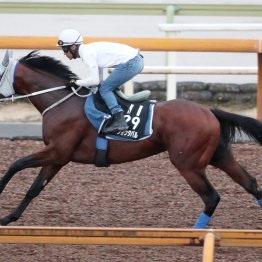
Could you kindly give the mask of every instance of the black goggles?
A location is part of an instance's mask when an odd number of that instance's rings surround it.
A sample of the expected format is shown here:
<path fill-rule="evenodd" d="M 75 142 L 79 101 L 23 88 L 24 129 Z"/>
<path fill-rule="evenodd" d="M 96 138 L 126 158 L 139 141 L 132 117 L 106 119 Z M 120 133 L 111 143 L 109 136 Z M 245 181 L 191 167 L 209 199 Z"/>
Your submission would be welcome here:
<path fill-rule="evenodd" d="M 58 44 L 62 49 L 64 53 L 65 53 L 69 52 L 71 45 L 62 46 L 64 45 L 64 43 L 61 39 L 60 41 L 59 39 Z"/>

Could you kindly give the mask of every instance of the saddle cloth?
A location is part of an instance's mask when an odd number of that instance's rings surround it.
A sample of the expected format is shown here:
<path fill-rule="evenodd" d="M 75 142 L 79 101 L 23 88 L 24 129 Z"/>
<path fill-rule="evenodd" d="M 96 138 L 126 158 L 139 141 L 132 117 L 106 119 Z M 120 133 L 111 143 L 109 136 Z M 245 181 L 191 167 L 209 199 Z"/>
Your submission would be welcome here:
<path fill-rule="evenodd" d="M 121 106 L 124 111 L 126 120 L 129 127 L 127 131 L 118 132 L 117 134 L 100 134 L 104 124 L 111 118 L 110 113 L 107 107 L 101 97 L 98 91 L 96 94 L 90 95 L 87 99 L 84 107 L 86 116 L 92 124 L 98 131 L 99 135 L 101 135 L 108 139 L 111 139 L 127 141 L 135 141 L 147 138 L 147 137 L 151 136 L 153 131 L 152 128 L 153 113 L 155 101 L 148 100 L 141 102 L 130 102 L 121 98 L 116 94 L 115 94 L 118 102 Z"/>

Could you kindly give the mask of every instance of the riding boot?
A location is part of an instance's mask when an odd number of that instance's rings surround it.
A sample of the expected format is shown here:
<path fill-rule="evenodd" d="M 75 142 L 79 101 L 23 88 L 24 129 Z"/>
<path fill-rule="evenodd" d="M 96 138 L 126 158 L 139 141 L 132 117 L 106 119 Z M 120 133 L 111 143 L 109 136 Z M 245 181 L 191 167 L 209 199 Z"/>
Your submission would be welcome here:
<path fill-rule="evenodd" d="M 124 131 L 128 129 L 128 126 L 125 120 L 124 115 L 124 114 L 123 110 L 112 115 L 112 119 L 110 119 L 108 125 L 105 126 L 103 130 L 104 133 L 116 133 L 120 131 Z"/>

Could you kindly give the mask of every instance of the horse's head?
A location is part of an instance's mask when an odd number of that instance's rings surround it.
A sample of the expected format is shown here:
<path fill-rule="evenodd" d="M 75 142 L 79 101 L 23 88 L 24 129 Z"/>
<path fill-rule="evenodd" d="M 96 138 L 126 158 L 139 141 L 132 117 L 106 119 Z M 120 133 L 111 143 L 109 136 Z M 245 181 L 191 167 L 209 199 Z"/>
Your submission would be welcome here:
<path fill-rule="evenodd" d="M 56 85 L 67 85 L 72 78 L 77 79 L 79 78 L 74 74 L 68 67 L 64 65 L 59 61 L 51 57 L 47 56 L 40 56 L 37 50 L 31 52 L 26 56 L 17 61 L 17 60 L 10 59 L 10 54 L 7 50 L 7 52 L 2 63 L 3 71 L 1 76 L 1 67 L 0 70 L 0 95 L 7 97 L 16 94 L 28 94 L 37 90 L 45 89 Z"/>
<path fill-rule="evenodd" d="M 16 100 L 22 98 L 28 98 L 31 102 L 41 113 L 46 111 L 51 105 L 60 101 L 64 101 L 65 98 L 71 97 L 72 90 L 67 87 L 71 79 L 78 79 L 77 75 L 72 72 L 68 67 L 52 57 L 46 56 L 40 56 L 38 51 L 32 51 L 26 56 L 17 61 L 13 73 L 14 84 L 10 85 L 9 96 L 15 94 L 17 95 L 10 98 L 2 99 L 2 101 Z M 0 94 L 6 95 L 6 93 L 1 92 L 1 86 L 0 88 Z M 14 92 L 10 92 L 12 88 Z"/>

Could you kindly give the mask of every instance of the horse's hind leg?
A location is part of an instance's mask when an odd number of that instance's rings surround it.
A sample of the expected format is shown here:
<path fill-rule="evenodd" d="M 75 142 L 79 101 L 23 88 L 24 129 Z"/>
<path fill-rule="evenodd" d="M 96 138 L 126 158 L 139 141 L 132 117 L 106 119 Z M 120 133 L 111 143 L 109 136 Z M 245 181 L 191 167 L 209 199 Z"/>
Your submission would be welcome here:
<path fill-rule="evenodd" d="M 192 132 L 194 135 L 189 136 L 185 136 L 184 140 L 181 139 L 175 144 L 170 143 L 170 146 L 168 151 L 170 156 L 170 160 L 191 187 L 200 197 L 204 203 L 205 206 L 203 211 L 195 223 L 193 228 L 205 228 L 210 221 L 212 216 L 215 211 L 218 204 L 220 200 L 220 197 L 218 193 L 209 181 L 206 176 L 206 169 L 211 157 L 213 154 L 217 145 L 219 136 L 219 131 L 218 127 L 213 122 L 213 126 L 208 122 L 208 127 L 206 131 L 200 130 Z M 179 147 L 181 151 L 177 151 Z M 215 132 L 210 132 L 213 130 Z"/>
<path fill-rule="evenodd" d="M 214 212 L 220 200 L 220 197 L 218 193 L 214 188 L 207 178 L 204 170 L 196 169 L 195 170 L 191 169 L 181 169 L 177 168 L 181 174 L 186 180 L 191 187 L 201 198 L 205 205 L 204 211 L 201 214 L 197 220 L 194 225 L 194 228 L 206 228 L 207 224 L 209 223 Z"/>
<path fill-rule="evenodd" d="M 26 208 L 32 200 L 34 198 L 38 195 L 51 180 L 57 173 L 61 168 L 62 166 L 57 165 L 54 165 L 50 166 L 46 166 L 41 169 L 39 174 L 27 192 L 24 198 L 18 206 L 12 213 L 5 217 L 1 219 L 0 220 L 0 224 L 2 225 L 6 225 L 10 223 L 11 222 L 15 221 L 20 218 L 20 217 Z"/>
<path fill-rule="evenodd" d="M 241 186 L 249 193 L 253 195 L 257 200 L 261 208 L 262 206 L 262 191 L 258 186 L 256 178 L 250 175 L 235 159 L 230 148 L 224 148 L 220 147 L 217 151 L 212 160 L 210 164 L 222 170 L 231 177 L 233 181 L 234 181 Z"/>

